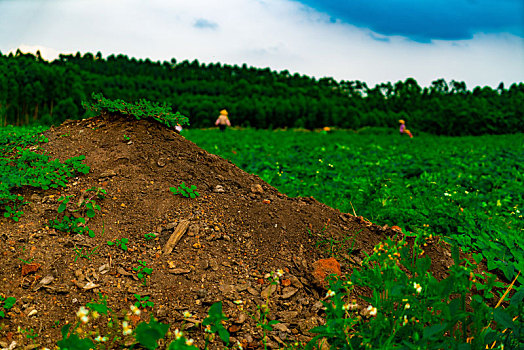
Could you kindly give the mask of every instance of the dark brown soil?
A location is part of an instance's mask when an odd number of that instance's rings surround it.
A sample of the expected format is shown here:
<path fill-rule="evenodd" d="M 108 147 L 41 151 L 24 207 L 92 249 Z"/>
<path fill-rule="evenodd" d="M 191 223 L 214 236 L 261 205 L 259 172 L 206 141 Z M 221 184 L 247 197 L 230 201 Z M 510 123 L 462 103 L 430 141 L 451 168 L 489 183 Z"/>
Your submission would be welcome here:
<path fill-rule="evenodd" d="M 15 342 L 20 346 L 52 348 L 61 337 L 60 328 L 67 323 L 76 323 L 78 308 L 98 298 L 99 292 L 107 297 L 108 306 L 122 317 L 136 300 L 134 294 L 150 297 L 155 307 L 142 309 L 141 320 L 148 320 L 150 311 L 162 322 L 171 324 L 171 331 L 182 326 L 184 310 L 192 313 L 187 334 L 202 346 L 203 333 L 201 328 L 192 324 L 205 318 L 211 303 L 222 301 L 233 343 L 238 341 L 246 348 L 259 346 L 262 333 L 253 317 L 268 290 L 267 274 L 283 268 L 281 283 L 270 297 L 270 318 L 282 321 L 267 339 L 272 347 L 282 341 L 307 341 L 312 336 L 306 331 L 322 321 L 320 299 L 326 294 L 312 276 L 312 262 L 334 255 L 341 264 L 342 272 L 347 272 L 387 236 L 396 234 L 390 228 L 377 226 L 361 218 L 335 210 L 311 198 L 289 198 L 254 175 L 244 172 L 230 162 L 207 152 L 173 131 L 148 120 L 133 120 L 120 116 L 107 115 L 81 121 L 70 121 L 45 133 L 50 142 L 40 145 L 47 154 L 62 161 L 74 156 L 86 155 L 85 163 L 91 168 L 89 174 L 71 179 L 66 188 L 42 192 L 24 188 L 24 197 L 31 202 L 23 208 L 25 213 L 18 223 L 2 217 L 0 221 L 0 249 L 3 259 L 0 269 L 0 290 L 4 296 L 16 296 L 17 302 L 2 321 L 0 329 L 0 348 Z M 73 210 L 85 189 L 103 187 L 107 192 L 106 198 L 98 202 L 103 210 L 87 222 L 96 237 L 64 233 L 48 227 L 48 221 L 57 217 L 58 199 L 61 195 L 73 195 L 69 208 Z M 432 273 L 439 278 L 444 277 L 452 261 L 446 248 L 436 244 L 427 246 L 426 253 L 433 259 Z M 320 233 L 325 241 L 355 235 L 353 251 L 330 251 L 327 245 L 318 245 Z M 200 196 L 193 199 L 174 194 L 168 189 L 183 183 L 197 186 Z M 166 243 L 178 226 L 186 223 L 188 227 L 170 254 L 164 254 Z M 133 269 L 139 266 L 141 260 L 154 270 L 144 286 Z M 105 330 L 102 317 L 82 326 L 84 332 Z M 106 243 L 128 237 L 128 252 Z M 86 252 L 94 250 L 90 258 L 78 257 L 74 250 Z M 157 238 L 150 240 L 143 238 L 146 233 L 157 233 Z M 132 337 L 126 337 L 120 343 L 132 343 Z M 139 318 L 131 317 L 130 323 L 135 326 Z M 31 340 L 31 333 L 39 336 Z"/>

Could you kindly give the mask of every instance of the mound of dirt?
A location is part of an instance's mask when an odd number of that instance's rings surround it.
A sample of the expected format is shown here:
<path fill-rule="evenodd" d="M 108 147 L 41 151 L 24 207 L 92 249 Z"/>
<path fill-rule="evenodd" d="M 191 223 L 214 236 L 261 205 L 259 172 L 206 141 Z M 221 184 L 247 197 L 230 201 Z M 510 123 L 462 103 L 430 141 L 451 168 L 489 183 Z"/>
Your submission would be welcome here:
<path fill-rule="evenodd" d="M 259 348 L 262 333 L 253 316 L 270 295 L 270 319 L 280 320 L 268 337 L 270 346 L 277 346 L 280 341 L 307 341 L 312 335 L 307 331 L 322 322 L 320 298 L 325 295 L 318 274 L 333 261 L 320 260 L 335 254 L 343 273 L 347 272 L 386 237 L 396 233 L 389 228 L 377 226 L 363 219 L 331 208 L 311 198 L 289 198 L 254 175 L 246 173 L 230 162 L 205 151 L 175 132 L 153 121 L 131 119 L 117 115 L 104 115 L 80 121 L 69 121 L 44 133 L 50 141 L 39 145 L 47 154 L 62 161 L 74 156 L 85 155 L 90 173 L 70 180 L 67 187 L 43 192 L 25 188 L 22 195 L 31 202 L 23 208 L 25 213 L 18 224 L 7 218 L 0 219 L 0 245 L 4 263 L 0 267 L 0 291 L 3 295 L 17 297 L 17 303 L 7 314 L 0 329 L 0 346 L 5 347 L 15 341 L 21 346 L 52 347 L 60 337 L 60 328 L 67 323 L 76 323 L 79 307 L 98 299 L 99 293 L 107 297 L 108 306 L 122 317 L 137 300 L 135 294 L 155 304 L 131 320 L 134 327 L 140 320 L 148 321 L 150 310 L 160 322 L 172 324 L 172 331 L 184 322 L 190 335 L 200 347 L 204 333 L 197 323 L 205 318 L 210 305 L 221 300 L 233 342 L 239 341 L 246 348 Z M 75 205 L 93 188 L 104 188 L 107 193 L 104 199 L 96 201 L 102 209 L 86 223 L 94 231 L 95 237 L 65 233 L 48 227 L 49 220 L 75 214 Z M 452 262 L 449 252 L 439 245 L 428 246 L 426 252 L 433 260 L 432 273 L 441 279 Z M 319 233 L 325 242 L 351 236 L 355 237 L 353 251 L 329 251 L 329 244 L 319 244 Z M 173 194 L 169 189 L 183 183 L 197 186 L 200 197 L 190 198 Z M 59 196 L 72 196 L 67 211 L 58 215 Z M 279 286 L 269 285 L 267 274 L 283 269 Z M 135 271 L 145 266 L 153 270 L 143 284 Z M 129 239 L 127 251 L 106 243 Z M 156 238 L 148 240 L 143 235 L 155 232 Z M 184 311 L 192 312 L 193 316 L 185 320 Z M 106 326 L 98 325 L 98 330 L 103 331 Z M 89 325 L 84 325 L 85 332 L 89 332 Z M 27 334 L 39 334 L 34 339 Z"/>

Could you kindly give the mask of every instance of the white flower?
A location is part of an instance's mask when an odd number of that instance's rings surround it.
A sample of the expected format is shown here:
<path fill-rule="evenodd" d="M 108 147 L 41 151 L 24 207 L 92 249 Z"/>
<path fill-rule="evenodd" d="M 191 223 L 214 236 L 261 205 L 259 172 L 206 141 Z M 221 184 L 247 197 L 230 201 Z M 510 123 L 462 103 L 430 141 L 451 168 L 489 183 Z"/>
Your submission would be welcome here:
<path fill-rule="evenodd" d="M 175 329 L 174 333 L 175 337 L 176 340 L 177 338 L 177 340 L 181 338 L 183 336 L 183 332 L 178 329 Z"/>
<path fill-rule="evenodd" d="M 187 339 L 185 342 L 186 345 L 188 346 L 192 346 L 194 342 L 194 340 L 192 339 Z"/>
<path fill-rule="evenodd" d="M 404 314 L 403 319 L 402 325 L 406 325 L 408 322 L 407 316 L 405 315 Z"/>
<path fill-rule="evenodd" d="M 369 305 L 366 310 L 369 312 L 369 315 L 374 316 L 376 316 L 377 312 L 377 308 L 376 308 L 371 305 Z"/>
<path fill-rule="evenodd" d="M 405 304 L 405 309 L 409 309 L 410 308 L 410 304 L 408 303 Z"/>
<path fill-rule="evenodd" d="M 132 312 L 136 315 L 140 315 L 141 311 L 137 306 L 133 305 L 131 305 L 130 308 Z"/>
<path fill-rule="evenodd" d="M 243 348 L 240 342 L 238 340 L 236 344 L 239 350 L 243 350 Z"/>
<path fill-rule="evenodd" d="M 78 309 L 80 310 L 76 313 L 79 318 L 82 318 L 88 315 L 89 314 L 89 310 L 87 309 L 83 306 L 82 306 Z"/>
<path fill-rule="evenodd" d="M 95 341 L 100 342 L 105 342 L 109 339 L 108 338 L 104 336 L 105 337 L 103 337 L 99 335 L 99 337 L 98 335 L 95 339 Z"/>
<path fill-rule="evenodd" d="M 446 192 L 445 194 L 444 192 L 444 196 L 451 196 L 451 194 L 450 194 Z"/>
<path fill-rule="evenodd" d="M 421 293 L 422 289 L 421 285 L 415 282 L 413 285 L 417 293 Z"/>
<path fill-rule="evenodd" d="M 326 297 L 329 297 L 327 298 L 335 296 L 335 292 L 331 290 L 328 290 L 327 295 L 326 293 Z"/>
<path fill-rule="evenodd" d="M 183 314 L 184 319 L 185 318 L 189 318 L 193 316 L 189 311 L 185 311 Z"/>
<path fill-rule="evenodd" d="M 123 331 L 123 335 L 128 335 L 132 333 L 132 330 L 127 321 L 123 321 L 122 323 Z"/>
<path fill-rule="evenodd" d="M 87 316 L 83 316 L 81 317 L 80 318 L 81 322 L 85 324 L 89 322 L 89 317 Z"/>
<path fill-rule="evenodd" d="M 282 277 L 284 275 L 284 271 L 282 269 L 278 269 L 276 273 L 279 277 Z"/>

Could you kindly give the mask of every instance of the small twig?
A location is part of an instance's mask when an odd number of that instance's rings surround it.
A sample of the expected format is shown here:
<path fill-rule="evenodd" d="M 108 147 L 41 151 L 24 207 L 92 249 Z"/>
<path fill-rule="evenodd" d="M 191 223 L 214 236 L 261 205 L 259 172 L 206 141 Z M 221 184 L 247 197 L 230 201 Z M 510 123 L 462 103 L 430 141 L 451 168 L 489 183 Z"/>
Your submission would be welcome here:
<path fill-rule="evenodd" d="M 354 216 L 357 217 L 357 215 L 353 206 L 352 202 L 350 200 L 350 204 L 353 210 Z"/>

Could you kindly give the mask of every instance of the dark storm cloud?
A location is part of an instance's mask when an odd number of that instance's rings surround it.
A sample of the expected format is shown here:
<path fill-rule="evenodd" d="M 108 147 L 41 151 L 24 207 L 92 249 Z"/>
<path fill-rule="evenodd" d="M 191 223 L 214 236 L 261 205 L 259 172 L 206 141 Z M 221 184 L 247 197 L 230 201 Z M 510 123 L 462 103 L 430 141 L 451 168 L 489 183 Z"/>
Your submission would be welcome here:
<path fill-rule="evenodd" d="M 505 32 L 524 37 L 524 1 L 520 0 L 435 0 L 431 1 L 417 0 L 300 0 L 299 2 L 326 13 L 333 18 L 361 27 L 367 28 L 384 35 L 397 35 L 404 36 L 419 42 L 428 42 L 432 40 L 452 40 L 471 39 L 475 33 L 498 33 Z"/>

